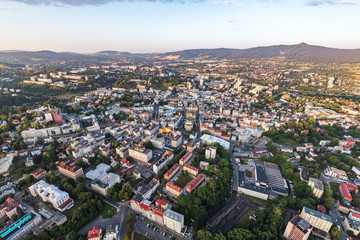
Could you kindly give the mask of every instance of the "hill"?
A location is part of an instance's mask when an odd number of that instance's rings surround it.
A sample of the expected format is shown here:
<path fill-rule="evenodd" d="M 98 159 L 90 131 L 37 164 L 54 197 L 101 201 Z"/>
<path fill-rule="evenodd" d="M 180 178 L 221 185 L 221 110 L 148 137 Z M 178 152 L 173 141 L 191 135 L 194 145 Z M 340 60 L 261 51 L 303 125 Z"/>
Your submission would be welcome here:
<path fill-rule="evenodd" d="M 339 49 L 320 46 L 309 45 L 304 43 L 293 45 L 280 45 L 260 47 L 245 49 L 231 49 L 227 48 L 209 49 L 194 49 L 163 53 L 134 54 L 127 52 L 105 51 L 89 54 L 83 54 L 64 52 L 42 51 L 0 51 L 0 62 L 8 64 L 51 64 L 65 62 L 90 63 L 102 63 L 114 60 L 125 59 L 139 60 L 143 61 L 148 60 L 178 60 L 201 59 L 215 59 L 219 60 L 226 59 L 249 59 L 272 58 L 282 57 L 288 60 L 292 60 L 308 62 L 331 62 L 346 63 L 360 62 L 360 49 Z"/>

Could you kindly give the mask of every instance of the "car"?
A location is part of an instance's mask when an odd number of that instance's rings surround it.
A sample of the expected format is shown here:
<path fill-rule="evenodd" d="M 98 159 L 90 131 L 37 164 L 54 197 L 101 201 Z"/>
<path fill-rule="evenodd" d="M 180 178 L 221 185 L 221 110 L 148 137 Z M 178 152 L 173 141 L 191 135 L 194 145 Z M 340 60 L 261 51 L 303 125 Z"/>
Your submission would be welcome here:
<path fill-rule="evenodd" d="M 151 226 L 149 225 L 151 224 L 147 224 L 147 227 Z"/>
<path fill-rule="evenodd" d="M 148 232 L 146 232 L 145 236 L 148 236 Z"/>

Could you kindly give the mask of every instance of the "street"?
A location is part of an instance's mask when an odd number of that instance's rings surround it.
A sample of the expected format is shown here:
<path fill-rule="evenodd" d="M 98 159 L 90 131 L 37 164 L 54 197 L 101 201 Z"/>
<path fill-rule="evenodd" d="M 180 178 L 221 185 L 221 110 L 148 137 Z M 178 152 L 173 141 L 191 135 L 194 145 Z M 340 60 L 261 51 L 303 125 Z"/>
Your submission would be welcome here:
<path fill-rule="evenodd" d="M 87 235 L 87 232 L 95 226 L 99 227 L 105 230 L 107 226 L 112 224 L 114 225 L 118 225 L 119 229 L 119 238 L 117 239 L 123 239 L 124 236 L 126 232 L 126 217 L 129 213 L 131 209 L 127 206 L 123 205 L 122 207 L 121 205 L 118 211 L 114 216 L 104 219 L 100 216 L 99 216 L 92 221 L 87 224 L 82 228 L 78 231 L 78 235 Z"/>

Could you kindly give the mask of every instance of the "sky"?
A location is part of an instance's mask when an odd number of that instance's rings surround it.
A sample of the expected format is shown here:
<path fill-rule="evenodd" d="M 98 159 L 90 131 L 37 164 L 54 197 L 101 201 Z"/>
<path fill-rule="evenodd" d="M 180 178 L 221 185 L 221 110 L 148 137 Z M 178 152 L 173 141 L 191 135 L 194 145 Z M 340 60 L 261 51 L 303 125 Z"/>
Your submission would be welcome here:
<path fill-rule="evenodd" d="M 47 50 L 68 52 L 91 53 L 105 50 L 126 51 L 134 53 L 155 52 L 166 52 L 187 49 L 210 48 L 245 48 L 283 44 L 296 44 L 304 41 L 309 44 L 340 48 L 360 48 L 360 10 L 360 0 L 0 0 L 0 50 Z"/>

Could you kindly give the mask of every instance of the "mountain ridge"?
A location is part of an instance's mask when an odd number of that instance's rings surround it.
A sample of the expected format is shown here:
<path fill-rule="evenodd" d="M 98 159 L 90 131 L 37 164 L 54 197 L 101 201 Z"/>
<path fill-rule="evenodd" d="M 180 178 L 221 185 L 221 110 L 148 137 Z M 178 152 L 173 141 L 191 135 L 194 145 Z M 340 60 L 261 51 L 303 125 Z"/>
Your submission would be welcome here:
<path fill-rule="evenodd" d="M 211 59 L 218 60 L 227 59 L 232 60 L 241 59 L 284 58 L 287 60 L 292 60 L 308 62 L 336 62 L 343 63 L 347 62 L 351 63 L 356 62 L 360 62 L 360 48 L 354 49 L 343 49 L 312 45 L 302 42 L 298 44 L 288 45 L 283 44 L 279 45 L 262 46 L 244 49 L 229 48 L 195 49 L 188 49 L 177 51 L 158 53 L 132 53 L 124 51 L 114 51 L 110 50 L 84 54 L 73 52 L 57 52 L 48 50 L 34 51 L 24 51 L 14 50 L 0 51 L 0 62 L 14 64 L 35 64 L 63 62 L 66 61 L 93 63 L 106 62 L 110 60 L 117 60 L 123 58 L 127 58 L 137 60 L 179 60 L 202 59 Z"/>

